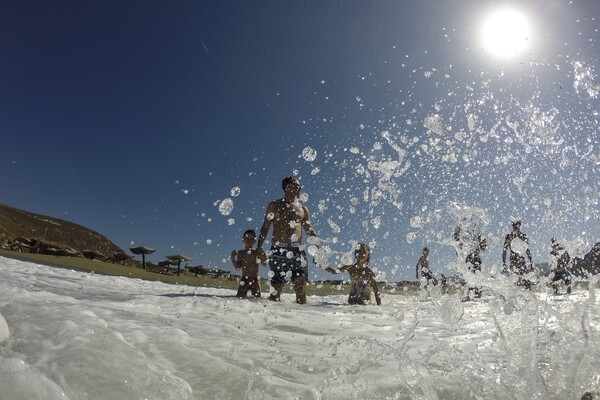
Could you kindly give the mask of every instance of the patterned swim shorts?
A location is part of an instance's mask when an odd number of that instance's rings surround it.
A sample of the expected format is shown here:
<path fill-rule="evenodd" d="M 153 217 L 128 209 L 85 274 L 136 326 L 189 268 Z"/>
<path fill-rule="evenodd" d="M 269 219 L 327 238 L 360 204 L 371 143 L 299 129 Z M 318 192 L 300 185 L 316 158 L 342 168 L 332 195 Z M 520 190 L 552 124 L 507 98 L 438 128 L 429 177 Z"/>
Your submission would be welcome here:
<path fill-rule="evenodd" d="M 308 278 L 308 266 L 305 251 L 298 246 L 292 245 L 283 246 L 277 245 L 272 245 L 269 260 L 269 266 L 274 275 L 271 278 L 271 283 L 277 284 L 289 281 L 293 282 L 297 279 L 303 277 L 306 281 Z"/>

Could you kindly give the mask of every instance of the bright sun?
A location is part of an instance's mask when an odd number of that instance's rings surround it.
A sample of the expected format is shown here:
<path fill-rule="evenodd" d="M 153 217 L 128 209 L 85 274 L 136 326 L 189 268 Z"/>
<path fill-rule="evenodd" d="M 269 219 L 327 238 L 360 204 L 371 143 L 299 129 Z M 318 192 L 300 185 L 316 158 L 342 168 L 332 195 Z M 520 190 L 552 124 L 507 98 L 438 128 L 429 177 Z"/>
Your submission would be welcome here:
<path fill-rule="evenodd" d="M 484 24 L 483 29 L 483 40 L 484 48 L 499 56 L 508 56 L 515 55 L 526 48 L 528 41 L 529 29 L 528 24 L 524 16 L 516 11 L 509 10 L 505 10 L 494 13 Z"/>

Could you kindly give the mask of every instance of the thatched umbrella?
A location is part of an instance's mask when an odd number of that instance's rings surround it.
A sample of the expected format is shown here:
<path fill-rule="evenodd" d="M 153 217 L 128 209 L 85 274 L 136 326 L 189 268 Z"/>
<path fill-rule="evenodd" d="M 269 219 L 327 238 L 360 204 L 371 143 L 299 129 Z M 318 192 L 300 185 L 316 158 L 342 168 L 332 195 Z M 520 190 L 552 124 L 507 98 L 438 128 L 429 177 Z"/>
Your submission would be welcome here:
<path fill-rule="evenodd" d="M 159 267 L 165 268 L 165 271 L 163 272 L 170 272 L 170 266 L 176 266 L 177 264 L 178 263 L 168 259 L 164 259 L 166 260 L 159 261 L 158 264 Z M 160 273 L 160 270 L 159 271 Z"/>
<path fill-rule="evenodd" d="M 146 269 L 145 255 L 154 253 L 157 250 L 149 248 L 148 248 L 144 246 L 139 246 L 137 247 L 131 247 L 130 250 L 133 253 L 137 255 L 142 255 L 143 267 L 143 269 Z"/>
<path fill-rule="evenodd" d="M 166 256 L 167 259 L 177 263 L 177 276 L 179 276 L 180 272 L 180 265 L 182 261 L 190 261 L 194 259 L 181 254 L 177 254 L 177 255 L 170 256 Z"/>
<path fill-rule="evenodd" d="M 92 260 L 99 259 L 104 259 L 107 257 L 102 253 L 97 251 L 91 250 L 83 250 L 82 253 L 84 256 L 84 257 Z"/>

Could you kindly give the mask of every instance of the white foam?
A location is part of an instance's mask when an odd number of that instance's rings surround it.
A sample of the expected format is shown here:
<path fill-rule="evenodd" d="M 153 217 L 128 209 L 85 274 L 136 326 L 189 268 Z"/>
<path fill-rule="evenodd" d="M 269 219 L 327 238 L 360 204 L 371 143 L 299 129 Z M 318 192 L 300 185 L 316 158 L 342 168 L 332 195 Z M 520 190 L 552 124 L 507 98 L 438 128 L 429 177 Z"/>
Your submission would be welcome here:
<path fill-rule="evenodd" d="M 10 331 L 6 322 L 1 313 L 0 315 L 0 344 L 1 344 L 8 339 L 10 335 Z"/>
<path fill-rule="evenodd" d="M 0 395 L 2 399 L 11 400 L 23 399 L 32 400 L 67 400 L 69 399 L 59 385 L 38 371 L 38 370 L 19 358 L 4 358 L 0 356 Z"/>
<path fill-rule="evenodd" d="M 326 296 L 309 296 L 308 305 L 296 305 L 294 294 L 284 293 L 280 304 L 263 299 L 269 288 L 264 286 L 262 299 L 236 299 L 234 290 L 186 287 L 123 278 L 86 274 L 0 258 L 0 311 L 9 324 L 11 335 L 0 347 L 0 397 L 4 400 L 106 398 L 124 399 L 289 398 L 322 399 L 345 398 L 533 398 L 556 399 L 573 398 L 594 379 L 600 357 L 600 304 L 593 292 L 577 289 L 568 297 L 557 297 L 520 290 L 502 277 L 481 279 L 485 295 L 480 301 L 461 303 L 461 295 L 442 294 L 437 286 L 419 296 L 408 293 L 383 296 L 383 306 L 347 306 L 348 285 L 341 285 L 339 293 Z M 323 245 L 322 250 L 326 259 L 332 253 Z"/>

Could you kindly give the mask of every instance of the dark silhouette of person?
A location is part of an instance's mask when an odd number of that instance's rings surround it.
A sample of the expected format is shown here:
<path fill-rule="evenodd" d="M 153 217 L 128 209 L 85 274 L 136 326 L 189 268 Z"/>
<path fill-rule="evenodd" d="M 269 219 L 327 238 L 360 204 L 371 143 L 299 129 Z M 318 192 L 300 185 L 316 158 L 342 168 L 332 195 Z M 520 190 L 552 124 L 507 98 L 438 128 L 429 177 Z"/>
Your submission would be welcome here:
<path fill-rule="evenodd" d="M 534 271 L 533 266 L 531 253 L 529 247 L 529 240 L 527 235 L 521 231 L 521 220 L 515 220 L 512 224 L 513 230 L 505 236 L 502 256 L 503 268 L 503 273 L 508 274 L 513 273 L 520 276 L 516 284 L 530 289 L 533 284 L 531 280 L 521 277 Z M 507 253 L 509 256 L 509 262 L 508 269 L 506 264 L 507 258 Z"/>
<path fill-rule="evenodd" d="M 571 294 L 571 275 L 568 269 L 571 262 L 571 258 L 568 252 L 553 238 L 551 240 L 551 249 L 550 254 L 554 257 L 556 263 L 552 280 L 552 285 L 554 294 L 559 294 L 559 289 L 558 282 L 562 280 L 567 287 L 567 293 Z"/>

